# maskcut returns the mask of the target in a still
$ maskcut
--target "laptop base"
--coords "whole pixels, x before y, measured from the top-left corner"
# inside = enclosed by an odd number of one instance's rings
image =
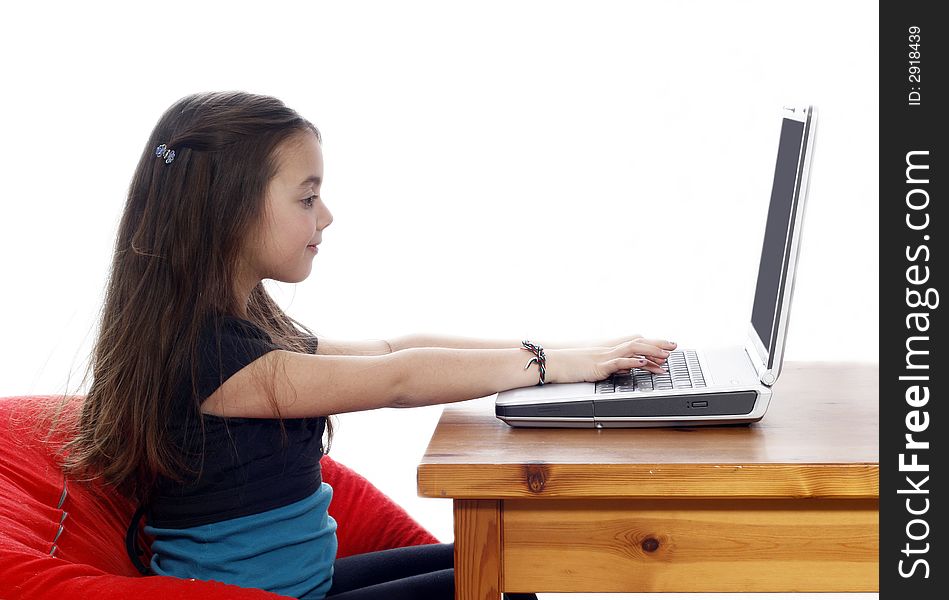
[[[654,397],[649,393],[637,393],[627,396],[505,406],[496,404],[495,411],[498,418],[513,427],[621,428],[716,425],[751,423],[761,419],[770,400],[771,389],[704,390],[700,392]]]

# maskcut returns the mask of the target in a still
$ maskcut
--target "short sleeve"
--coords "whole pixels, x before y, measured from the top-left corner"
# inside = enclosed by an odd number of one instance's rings
[[[198,351],[198,374],[197,387],[200,401],[204,400],[233,375],[252,362],[271,351],[279,349],[272,341],[268,334],[248,321],[228,316],[220,318],[216,328],[210,324],[205,327],[202,333]]]

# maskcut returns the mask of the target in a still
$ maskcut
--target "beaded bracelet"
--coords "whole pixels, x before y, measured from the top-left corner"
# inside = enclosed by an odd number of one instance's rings
[[[535,362],[537,362],[540,372],[539,381],[537,385],[544,385],[545,381],[546,367],[545,369],[546,356],[542,346],[532,344],[529,340],[525,340],[521,342],[525,349],[532,352],[535,356],[529,361],[525,367],[525,371],[529,366]]]

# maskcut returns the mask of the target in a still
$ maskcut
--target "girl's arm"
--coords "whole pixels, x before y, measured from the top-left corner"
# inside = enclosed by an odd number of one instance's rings
[[[370,356],[377,356],[412,348],[488,349],[521,348],[521,340],[504,340],[473,338],[443,335],[419,334],[412,334],[385,340],[380,339],[351,341],[335,340],[320,337],[317,349],[317,355]],[[571,344],[567,343],[541,343],[545,349],[578,348],[596,345],[580,342]]]
[[[501,340],[425,334],[412,334],[387,340],[392,352],[412,348],[421,348],[425,347],[434,348],[472,349],[489,349],[522,348],[522,339]],[[560,342],[549,343],[543,340],[532,340],[535,343],[539,343],[546,349],[581,348],[588,347],[594,344],[580,342],[571,344]]]
[[[319,337],[316,355],[325,355],[362,356],[376,356],[390,354],[389,343],[385,340],[380,340],[376,339],[368,340],[348,341],[335,340]],[[394,347],[391,351],[395,351]]]
[[[406,349],[379,356],[325,356],[278,350],[271,351],[241,369],[227,380],[205,400],[201,411],[219,416],[265,418],[276,416],[272,402],[276,404],[283,418],[310,417],[390,407],[400,408],[449,403],[487,396],[500,391],[536,385],[540,368],[532,363],[532,354],[519,347],[496,349],[466,349],[419,347]],[[647,364],[637,356],[648,355],[662,362],[670,353],[645,341],[632,341],[619,348],[553,349],[547,354],[546,383],[563,383],[601,380],[610,373]],[[663,372],[658,363],[650,362],[652,372]]]
[[[390,407],[397,408],[454,402],[485,396],[503,390],[537,384],[539,367],[524,368],[531,354],[521,348],[464,350],[426,347],[409,349],[380,356],[322,356],[278,350],[267,353],[235,373],[207,398],[202,407],[203,412],[220,416],[258,418],[272,418],[276,416],[269,400],[275,400],[283,418],[309,417]],[[548,367],[548,382],[554,380],[554,371]]]

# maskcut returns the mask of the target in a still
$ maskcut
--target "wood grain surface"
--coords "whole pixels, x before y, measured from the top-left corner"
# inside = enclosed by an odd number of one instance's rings
[[[878,590],[878,518],[879,476],[878,451],[878,366],[867,363],[786,363],[765,419],[749,426],[631,429],[523,429],[510,427],[494,416],[494,397],[446,406],[418,470],[419,495],[454,498],[456,599],[462,600],[497,600],[501,592],[870,592]]]
[[[454,502],[455,547],[454,554],[456,597],[483,600],[496,600],[500,597],[502,572],[501,555],[501,524],[500,503],[496,501],[478,501],[463,500]]]
[[[713,500],[595,500],[503,501],[503,591],[514,592],[740,592],[833,592],[876,591],[878,578],[878,503],[874,500]]]
[[[760,422],[745,426],[631,429],[543,429],[513,428],[494,417],[494,396],[446,406],[418,470],[418,491],[421,496],[463,499],[708,497],[713,498],[877,498],[879,493],[878,440],[878,366],[874,364],[788,362],[777,382],[768,412]]]

